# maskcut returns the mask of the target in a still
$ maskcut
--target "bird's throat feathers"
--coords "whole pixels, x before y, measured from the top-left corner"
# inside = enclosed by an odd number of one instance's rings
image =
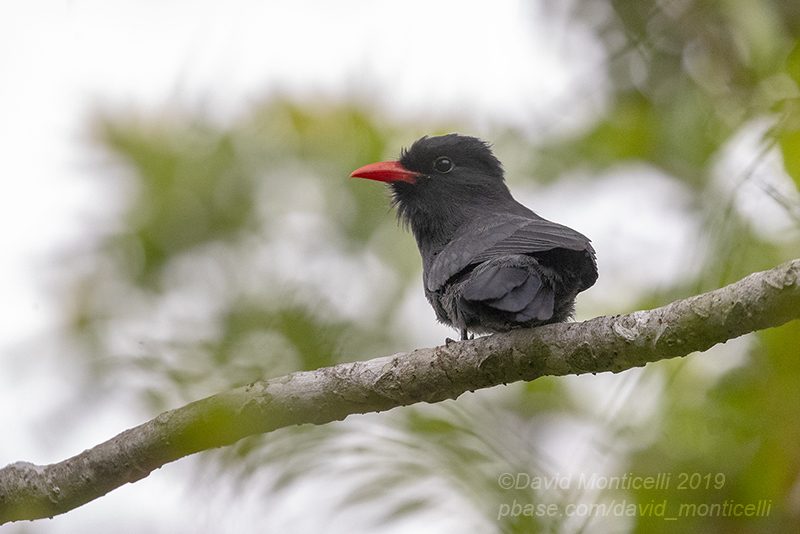
[[[508,204],[515,203],[504,183],[496,183],[490,188],[480,187],[481,191],[471,191],[469,186],[450,190],[446,192],[426,191],[423,184],[392,183],[392,202],[397,212],[397,217],[404,227],[411,230],[420,248],[436,250],[446,245],[458,230],[486,213],[487,208],[496,207],[501,211],[506,211]]]
[[[462,207],[454,204],[444,203],[425,202],[412,194],[403,194],[400,190],[405,189],[402,184],[393,185],[393,204],[396,209],[398,219],[406,229],[410,229],[416,239],[419,246],[428,245],[435,243],[447,243],[462,223],[468,219]]]

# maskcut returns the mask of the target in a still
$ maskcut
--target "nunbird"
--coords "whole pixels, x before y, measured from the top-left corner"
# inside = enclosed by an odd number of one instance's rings
[[[594,284],[598,276],[594,250],[586,236],[565,226],[546,220],[515,200],[505,184],[502,166],[487,143],[475,137],[451,134],[437,137],[423,137],[401,152],[399,160],[375,163],[357,169],[350,176],[388,182],[398,217],[413,231],[422,260],[424,291],[439,321],[460,331],[462,340],[468,339],[468,333],[490,333],[565,321],[573,314],[576,295]]]

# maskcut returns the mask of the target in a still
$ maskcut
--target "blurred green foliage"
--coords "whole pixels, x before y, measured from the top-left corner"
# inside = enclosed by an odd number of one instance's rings
[[[170,257],[212,240],[230,238],[253,223],[254,181],[241,165],[233,140],[229,135],[199,124],[181,128],[169,123],[159,126],[152,124],[119,124],[107,119],[98,125],[101,141],[112,150],[125,157],[132,166],[138,169],[139,198],[129,209],[126,222],[129,233],[119,236],[117,244],[122,254],[122,265],[130,269],[128,275],[135,284],[152,285],[157,283],[162,269]]]
[[[69,325],[93,380],[119,377],[140,388],[143,400],[153,413],[220,390],[287,373],[408,350],[411,334],[398,325],[398,310],[409,291],[419,291],[419,261],[413,239],[398,228],[382,187],[347,177],[357,166],[398,156],[399,149],[423,134],[448,130],[442,126],[389,122],[377,111],[351,103],[301,102],[277,97],[254,106],[248,119],[224,128],[200,117],[102,115],[95,122],[96,139],[129,171],[131,192],[116,230],[109,232],[92,265],[73,286]],[[685,361],[664,362],[613,378],[609,401],[585,403],[599,377],[582,377],[575,381],[548,379],[480,392],[435,406],[414,407],[319,428],[283,429],[207,456],[222,472],[246,479],[271,472],[271,496],[326,472],[353,483],[345,489],[330,488],[342,508],[366,504],[380,510],[375,527],[436,508],[442,497],[428,491],[402,491],[430,484],[486,518],[480,528],[494,532],[663,532],[664,519],[652,517],[547,517],[497,513],[504,504],[518,503],[649,503],[667,501],[674,516],[679,503],[772,502],[768,518],[680,517],[675,527],[683,532],[793,532],[800,521],[800,327],[795,323],[750,337],[741,364],[717,373]],[[590,27],[608,54],[606,87],[610,104],[591,126],[564,138],[533,144],[516,130],[499,128],[494,138],[530,155],[524,178],[551,182],[576,169],[607,170],[625,162],[645,162],[688,186],[706,225],[702,240],[710,251],[696,278],[640,296],[641,306],[654,306],[732,281],[800,255],[797,223],[792,236],[760,234],[715,185],[714,164],[732,138],[756,120],[767,119],[772,125],[762,140],[765,150],[779,153],[787,174],[800,186],[800,6],[797,2],[577,0],[568,15]],[[579,491],[578,475],[596,473],[612,476],[672,474],[670,488]],[[566,469],[574,473],[570,489],[501,488],[497,480],[504,473],[551,477]],[[586,452],[567,468],[548,456],[547,439],[564,439],[564,427],[574,428]],[[679,489],[680,474],[725,475],[721,489]],[[798,205],[773,190],[776,204],[798,223]],[[631,415],[657,389],[655,406],[643,421]],[[721,355],[742,350],[725,346]]]

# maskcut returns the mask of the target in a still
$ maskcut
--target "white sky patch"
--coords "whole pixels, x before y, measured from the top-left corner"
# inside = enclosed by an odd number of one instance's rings
[[[464,115],[476,121],[512,122],[528,128],[536,117],[554,119],[552,101],[568,99],[577,88],[588,91],[577,107],[596,106],[597,78],[601,73],[602,46],[586,47],[589,31],[562,22],[550,25],[535,3],[510,0],[491,2],[449,0],[433,2],[414,0],[400,4],[367,0],[258,2],[248,0],[144,2],[73,0],[66,11],[63,49],[68,51],[70,81],[68,88],[86,104],[103,103],[120,105],[161,106],[169,98],[176,106],[198,106],[220,117],[230,117],[247,110],[248,102],[273,89],[308,96],[338,94],[379,94],[398,116]]]
[[[752,122],[744,127],[724,145],[717,156],[713,169],[714,183],[726,205],[732,202],[741,217],[748,221],[761,238],[777,242],[797,239],[800,216],[800,194],[795,183],[785,171],[779,147],[769,145],[770,140],[766,135],[769,129],[774,126],[774,120],[764,118]]]
[[[262,280],[271,279],[311,305],[318,304],[320,298],[346,319],[367,320],[378,313],[385,304],[385,298],[399,282],[395,272],[382,263],[378,257],[368,252],[357,256],[343,256],[340,238],[332,233],[326,218],[316,213],[300,212],[290,212],[275,223],[271,231],[274,240],[265,243],[257,253],[256,270],[262,274]]]

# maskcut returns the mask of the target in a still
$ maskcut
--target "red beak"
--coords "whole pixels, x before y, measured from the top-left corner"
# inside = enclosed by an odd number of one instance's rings
[[[414,184],[416,179],[421,173],[410,171],[402,167],[398,161],[386,161],[371,164],[360,168],[353,172],[349,177],[354,177],[363,178],[385,182],[391,182],[402,181]]]

